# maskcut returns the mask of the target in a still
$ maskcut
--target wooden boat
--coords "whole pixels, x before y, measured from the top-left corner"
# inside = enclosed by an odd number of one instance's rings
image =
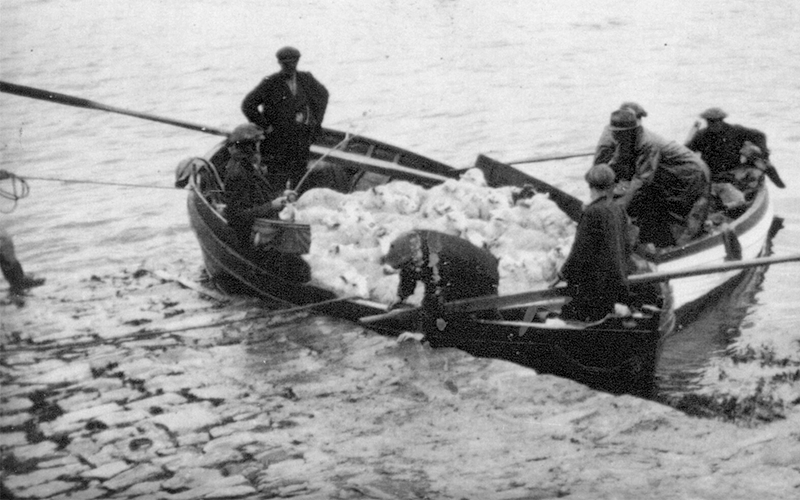
[[[555,327],[548,323],[532,321],[531,316],[541,304],[535,301],[524,304],[516,303],[501,307],[502,322],[484,323],[463,312],[448,317],[449,328],[435,331],[434,345],[457,347],[475,355],[502,358],[549,373],[565,376],[613,392],[630,391],[630,386],[651,387],[662,336],[670,327],[658,309],[638,318],[612,318],[593,324],[572,324]],[[296,281],[254,260],[247,249],[243,249],[221,214],[215,196],[221,188],[216,170],[228,161],[228,152],[223,143],[211,150],[204,158],[204,168],[196,168],[189,185],[188,208],[190,221],[198,239],[208,273],[226,290],[254,295],[277,307],[313,305],[316,311],[356,321],[369,317],[381,317],[388,313],[387,305],[355,297],[338,297],[330,291]],[[311,163],[322,159],[338,168],[338,178],[322,176],[322,182],[344,193],[365,189],[397,179],[404,179],[427,187],[460,176],[461,171],[405,150],[363,137],[348,139],[344,133],[326,129],[311,150]],[[401,320],[391,319],[370,323],[371,327],[384,332],[417,331],[426,329],[419,316],[411,314]],[[564,210],[572,210],[577,218],[581,206],[556,189],[544,183],[538,183],[537,190],[548,190]],[[526,184],[538,182],[532,178],[524,178]],[[491,299],[490,309],[499,305]],[[556,304],[560,290],[554,290]],[[552,300],[545,305],[552,308],[555,304]]]
[[[321,313],[358,321],[368,318],[382,318],[368,326],[387,332],[425,331],[435,345],[455,347],[479,356],[502,358],[534,368],[541,372],[564,376],[607,391],[645,394],[652,389],[655,370],[663,339],[673,328],[675,317],[672,310],[684,311],[741,273],[739,269],[718,273],[672,279],[672,293],[665,292],[654,298],[651,312],[628,318],[609,317],[594,324],[559,324],[533,320],[542,302],[499,304],[497,298],[489,299],[492,305],[471,312],[499,308],[499,318],[493,321],[481,320],[462,310],[446,317],[447,328],[437,328],[421,319],[420,312],[392,318],[386,305],[355,297],[337,297],[333,292],[295,280],[278,270],[258,263],[242,248],[221,214],[214,195],[221,188],[216,170],[227,162],[229,153],[222,142],[203,158],[207,167],[196,169],[189,188],[188,207],[191,224],[197,236],[208,273],[226,289],[258,296],[271,305],[279,307],[309,305]],[[428,187],[459,176],[463,171],[396,147],[363,137],[350,138],[343,132],[326,129],[311,149],[311,162],[322,160],[335,167],[339,174],[315,179],[316,184],[347,193],[402,179]],[[683,247],[667,249],[645,255],[655,271],[681,270],[704,264],[723,263],[732,257],[730,242],[733,234],[741,245],[741,257],[751,258],[760,255],[765,246],[772,217],[767,190],[763,189],[744,213],[729,224],[728,235],[709,234]],[[533,185],[535,190],[547,192],[557,205],[575,220],[580,217],[582,203],[570,195],[504,164],[479,155],[476,164],[484,173],[490,186]],[[551,300],[543,306],[558,311]]]

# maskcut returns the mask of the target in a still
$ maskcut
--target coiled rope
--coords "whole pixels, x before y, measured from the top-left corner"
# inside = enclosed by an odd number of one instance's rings
[[[11,200],[14,203],[9,211],[0,209],[0,212],[5,213],[12,213],[16,208],[18,201],[26,197],[30,194],[30,189],[25,179],[21,178],[10,172],[6,172],[8,176],[6,180],[10,180],[10,188],[7,188],[0,183],[0,198]]]

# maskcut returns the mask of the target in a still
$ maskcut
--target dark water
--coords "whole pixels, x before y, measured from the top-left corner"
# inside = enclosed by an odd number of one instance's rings
[[[610,112],[623,101],[638,100],[649,112],[644,125],[665,136],[682,140],[701,110],[718,105],[730,112],[730,121],[760,128],[768,134],[772,157],[790,189],[773,191],[776,213],[785,218],[785,226],[772,243],[776,255],[800,250],[800,200],[792,186],[800,185],[796,160],[800,155],[800,8],[793,0],[684,2],[647,0],[634,5],[605,0],[506,1],[501,4],[469,0],[409,1],[405,2],[206,0],[120,2],[4,0],[0,5],[0,76],[3,80],[87,98],[118,107],[228,129],[244,121],[238,109],[242,98],[263,76],[276,70],[273,54],[278,47],[292,43],[304,53],[299,69],[312,71],[332,91],[326,126],[362,133],[460,167],[471,165],[479,152],[507,161],[539,155],[591,150]],[[49,284],[66,287],[92,274],[127,269],[183,269],[186,262],[197,262],[192,278],[200,279],[200,254],[187,222],[184,193],[170,189],[173,169],[181,159],[202,153],[217,141],[217,137],[123,116],[0,94],[0,167],[22,176],[86,180],[155,186],[143,188],[30,180],[31,193],[13,212],[0,214],[0,221],[13,235],[25,267],[47,276]],[[669,340],[660,369],[665,391],[744,390],[760,377],[751,370],[730,369],[730,354],[765,345],[793,362],[799,362],[800,314],[796,299],[800,265],[783,263],[747,281],[719,305]],[[585,158],[528,165],[528,171],[584,198]]]

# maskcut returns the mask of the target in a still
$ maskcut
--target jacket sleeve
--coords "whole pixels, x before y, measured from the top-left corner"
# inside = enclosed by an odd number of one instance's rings
[[[613,139],[611,132],[608,127],[605,127],[598,141],[595,151],[593,165],[604,163],[610,163],[614,157],[616,148],[616,144]]]
[[[266,101],[267,89],[269,85],[269,79],[264,79],[252,90],[246,95],[241,105],[241,109],[248,121],[257,125],[264,129],[265,131],[269,129],[270,125],[264,117],[258,106],[264,105]]]
[[[739,129],[743,139],[749,141],[760,148],[765,155],[769,156],[769,151],[767,147],[766,140],[766,135],[762,132],[758,130],[749,128],[742,126],[736,127]]]
[[[413,294],[416,288],[416,285],[419,278],[419,274],[416,270],[413,264],[407,265],[402,268],[400,274],[400,281],[398,287],[398,300],[401,302]]]
[[[226,216],[231,217],[235,217],[244,212],[250,205],[247,199],[247,183],[245,179],[234,171],[229,173],[225,180],[225,198],[227,206],[226,209]]]
[[[317,130],[321,129],[328,103],[329,97],[329,93],[325,86],[320,83],[311,73],[306,73],[307,78],[303,79],[306,81],[306,91],[309,98],[311,110],[314,118]]]
[[[596,210],[589,208],[583,214],[576,230],[576,234],[569,254],[561,269],[560,273],[563,279],[567,281],[568,285],[573,285],[586,275],[586,272],[592,261],[592,256],[598,249],[597,231],[598,223],[603,223],[598,218]]]
[[[264,200],[253,200],[251,197],[251,180],[244,176],[234,175],[227,178],[225,188],[227,204],[225,213],[227,218],[241,218],[248,219],[257,217],[272,218],[276,218],[282,209],[273,208],[270,201],[260,202]]]

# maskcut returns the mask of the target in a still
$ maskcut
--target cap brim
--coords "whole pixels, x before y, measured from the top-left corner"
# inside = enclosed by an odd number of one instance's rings
[[[608,127],[610,131],[621,131],[632,130],[638,127],[638,125],[636,125],[629,127],[621,127],[613,126],[609,125]]]
[[[256,139],[237,140],[233,140],[229,139],[227,144],[244,144],[251,143],[256,144],[254,143],[260,142],[264,140],[264,138],[254,138]]]

